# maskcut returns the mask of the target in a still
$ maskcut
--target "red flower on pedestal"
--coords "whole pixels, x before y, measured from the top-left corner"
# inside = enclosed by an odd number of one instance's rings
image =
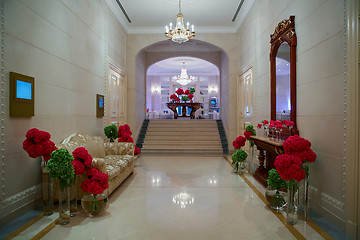
[[[44,131],[42,131],[36,128],[33,128],[28,130],[26,134],[26,138],[23,143],[23,149],[27,152],[30,157],[35,158],[43,156],[43,157],[46,162],[51,158],[50,155],[53,151],[57,149],[55,145],[52,141],[50,141],[51,136],[48,132]]]
[[[286,181],[293,179],[299,182],[305,178],[305,172],[302,168],[301,170],[302,163],[301,159],[295,156],[283,154],[276,157],[274,164],[276,168],[277,171],[282,179]]]
[[[244,131],[244,135],[246,139],[250,138],[251,135],[252,137],[253,132],[251,131]]]

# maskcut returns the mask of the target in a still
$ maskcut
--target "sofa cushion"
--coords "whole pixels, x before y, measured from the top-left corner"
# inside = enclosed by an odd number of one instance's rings
[[[106,169],[109,179],[109,180],[117,176],[127,168],[129,164],[129,162],[121,159],[121,156],[115,155],[109,155],[104,158],[104,160],[106,165]]]
[[[105,151],[106,155],[134,155],[134,149],[135,151],[134,143],[126,142],[106,142],[105,145]]]
[[[84,147],[93,158],[101,158],[105,157],[105,153],[104,142],[102,139],[91,139],[91,140],[85,143],[84,146]]]

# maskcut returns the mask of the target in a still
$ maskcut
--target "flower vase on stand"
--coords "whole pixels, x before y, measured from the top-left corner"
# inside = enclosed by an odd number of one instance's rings
[[[241,161],[238,161],[233,164],[233,165],[235,173],[239,174],[243,174],[245,167],[246,162],[245,161],[239,162]]]
[[[250,174],[254,174],[255,170],[255,162],[256,158],[255,151],[255,145],[251,145],[250,148],[250,155],[251,155],[249,160],[248,167],[248,171]]]
[[[108,201],[108,197],[106,193],[106,191],[102,192],[104,193],[94,195],[94,194],[89,193],[84,195],[81,200],[81,203],[82,207],[86,213],[90,216],[94,216],[98,215],[104,211],[106,209]]]
[[[295,207],[296,201],[296,196],[298,188],[298,182],[292,179],[288,181],[288,192],[287,211],[287,224],[291,225],[295,225],[297,222],[297,218],[296,205]]]
[[[60,225],[65,225],[70,223],[70,187],[65,187],[60,184],[59,193],[59,221]]]
[[[46,168],[45,163],[46,165],[45,161],[42,161],[42,180],[43,200],[43,214],[47,216],[52,215],[54,211],[53,188],[53,180],[50,176],[49,172]]]
[[[305,179],[300,182],[299,183],[299,187],[297,201],[298,199],[297,206],[297,214],[299,219],[303,220],[307,220],[309,217],[309,201],[308,197],[309,179],[309,167],[310,163],[306,161],[303,164],[303,168],[305,171]]]
[[[77,199],[77,180],[78,176],[76,175],[75,175],[73,184],[72,185],[70,188],[70,196],[69,194],[70,200],[70,216],[72,217],[77,215],[78,214]]]

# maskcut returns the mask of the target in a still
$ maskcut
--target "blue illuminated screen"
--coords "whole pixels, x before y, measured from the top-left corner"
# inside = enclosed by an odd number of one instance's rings
[[[104,98],[99,98],[99,108],[103,108],[104,106]]]
[[[17,87],[16,92],[16,98],[31,100],[32,98],[32,83],[27,82],[19,80],[15,80],[17,81],[16,83]]]
[[[214,105],[216,104],[216,101],[215,100],[211,100],[211,104]]]

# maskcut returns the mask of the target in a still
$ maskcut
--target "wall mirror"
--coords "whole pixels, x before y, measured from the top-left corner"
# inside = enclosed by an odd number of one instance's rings
[[[294,128],[286,134],[284,130],[284,137],[298,133],[296,125],[296,51],[297,39],[295,29],[295,16],[289,16],[291,18],[281,21],[275,29],[274,33],[270,37],[270,41],[271,45],[270,54],[271,84],[271,120],[290,120],[295,123]]]

